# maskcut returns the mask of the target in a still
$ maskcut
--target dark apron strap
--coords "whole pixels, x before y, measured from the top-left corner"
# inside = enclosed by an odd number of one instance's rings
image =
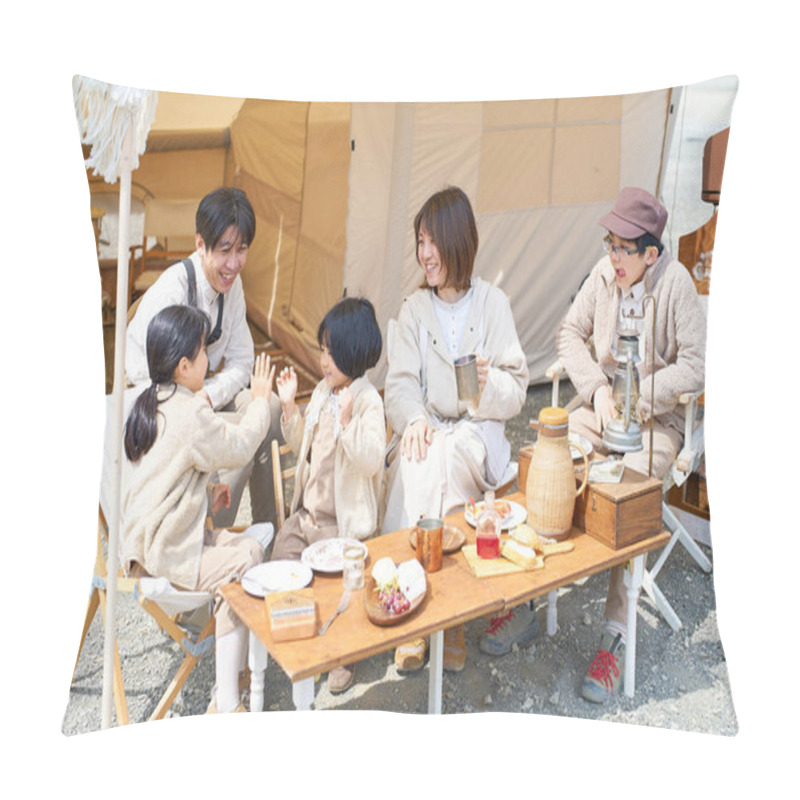
[[[190,258],[184,258],[183,263],[187,274],[188,288],[188,304],[197,308],[197,287],[195,269],[193,263]],[[220,338],[223,314],[224,294],[218,294],[218,312],[216,324],[213,330],[206,341],[206,345],[210,346]]]

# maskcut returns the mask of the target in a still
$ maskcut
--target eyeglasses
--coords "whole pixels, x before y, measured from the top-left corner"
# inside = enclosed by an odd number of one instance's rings
[[[627,248],[614,245],[610,236],[605,236],[602,241],[604,250],[618,258],[622,252],[623,253],[628,256],[632,256],[639,253],[638,248]]]

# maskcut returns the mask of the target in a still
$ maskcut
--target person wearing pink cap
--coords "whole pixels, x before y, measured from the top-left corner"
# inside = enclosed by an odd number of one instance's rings
[[[700,390],[704,384],[706,329],[705,316],[689,271],[669,254],[661,240],[668,215],[663,205],[645,189],[630,187],[621,191],[611,211],[598,221],[607,232],[603,240],[604,256],[598,261],[579,290],[557,333],[557,353],[583,405],[569,415],[569,430],[587,439],[598,453],[607,454],[601,439],[603,428],[613,414],[611,383],[616,368],[615,351],[618,327],[634,326],[640,333],[640,395],[637,409],[643,432],[643,450],[623,455],[624,465],[647,475],[650,461],[650,420],[653,416],[653,476],[662,479],[682,446],[684,423],[678,399],[682,393]],[[582,696],[591,702],[602,702],[622,688],[626,637],[627,600],[622,567],[612,568],[605,610],[605,625],[598,651],[583,681]],[[643,299],[650,294],[655,298],[656,329],[654,359],[651,355],[653,303]],[[652,395],[650,376],[655,366],[656,373]]]

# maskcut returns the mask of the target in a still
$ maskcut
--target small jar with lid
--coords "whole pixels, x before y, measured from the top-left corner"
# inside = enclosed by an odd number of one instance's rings
[[[500,550],[501,517],[495,508],[495,494],[492,490],[486,493],[483,506],[476,519],[476,545],[477,553],[480,558],[489,559],[500,557]]]

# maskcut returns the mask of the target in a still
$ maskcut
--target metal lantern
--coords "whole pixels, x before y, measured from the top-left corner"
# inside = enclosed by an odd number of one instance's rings
[[[637,452],[643,449],[641,422],[638,410],[639,394],[639,377],[637,365],[640,361],[639,352],[639,340],[640,334],[633,324],[633,320],[644,319],[644,314],[625,317],[625,324],[619,326],[617,331],[616,360],[617,364],[612,384],[612,397],[614,405],[614,415],[603,428],[602,439],[604,447],[611,452],[620,453]],[[648,300],[653,302],[653,318],[650,361],[651,367],[651,399],[654,395],[655,361],[656,308],[655,299],[652,295],[645,295],[643,302],[643,310]],[[650,414],[650,444],[649,475],[652,476],[653,446],[653,415]]]

